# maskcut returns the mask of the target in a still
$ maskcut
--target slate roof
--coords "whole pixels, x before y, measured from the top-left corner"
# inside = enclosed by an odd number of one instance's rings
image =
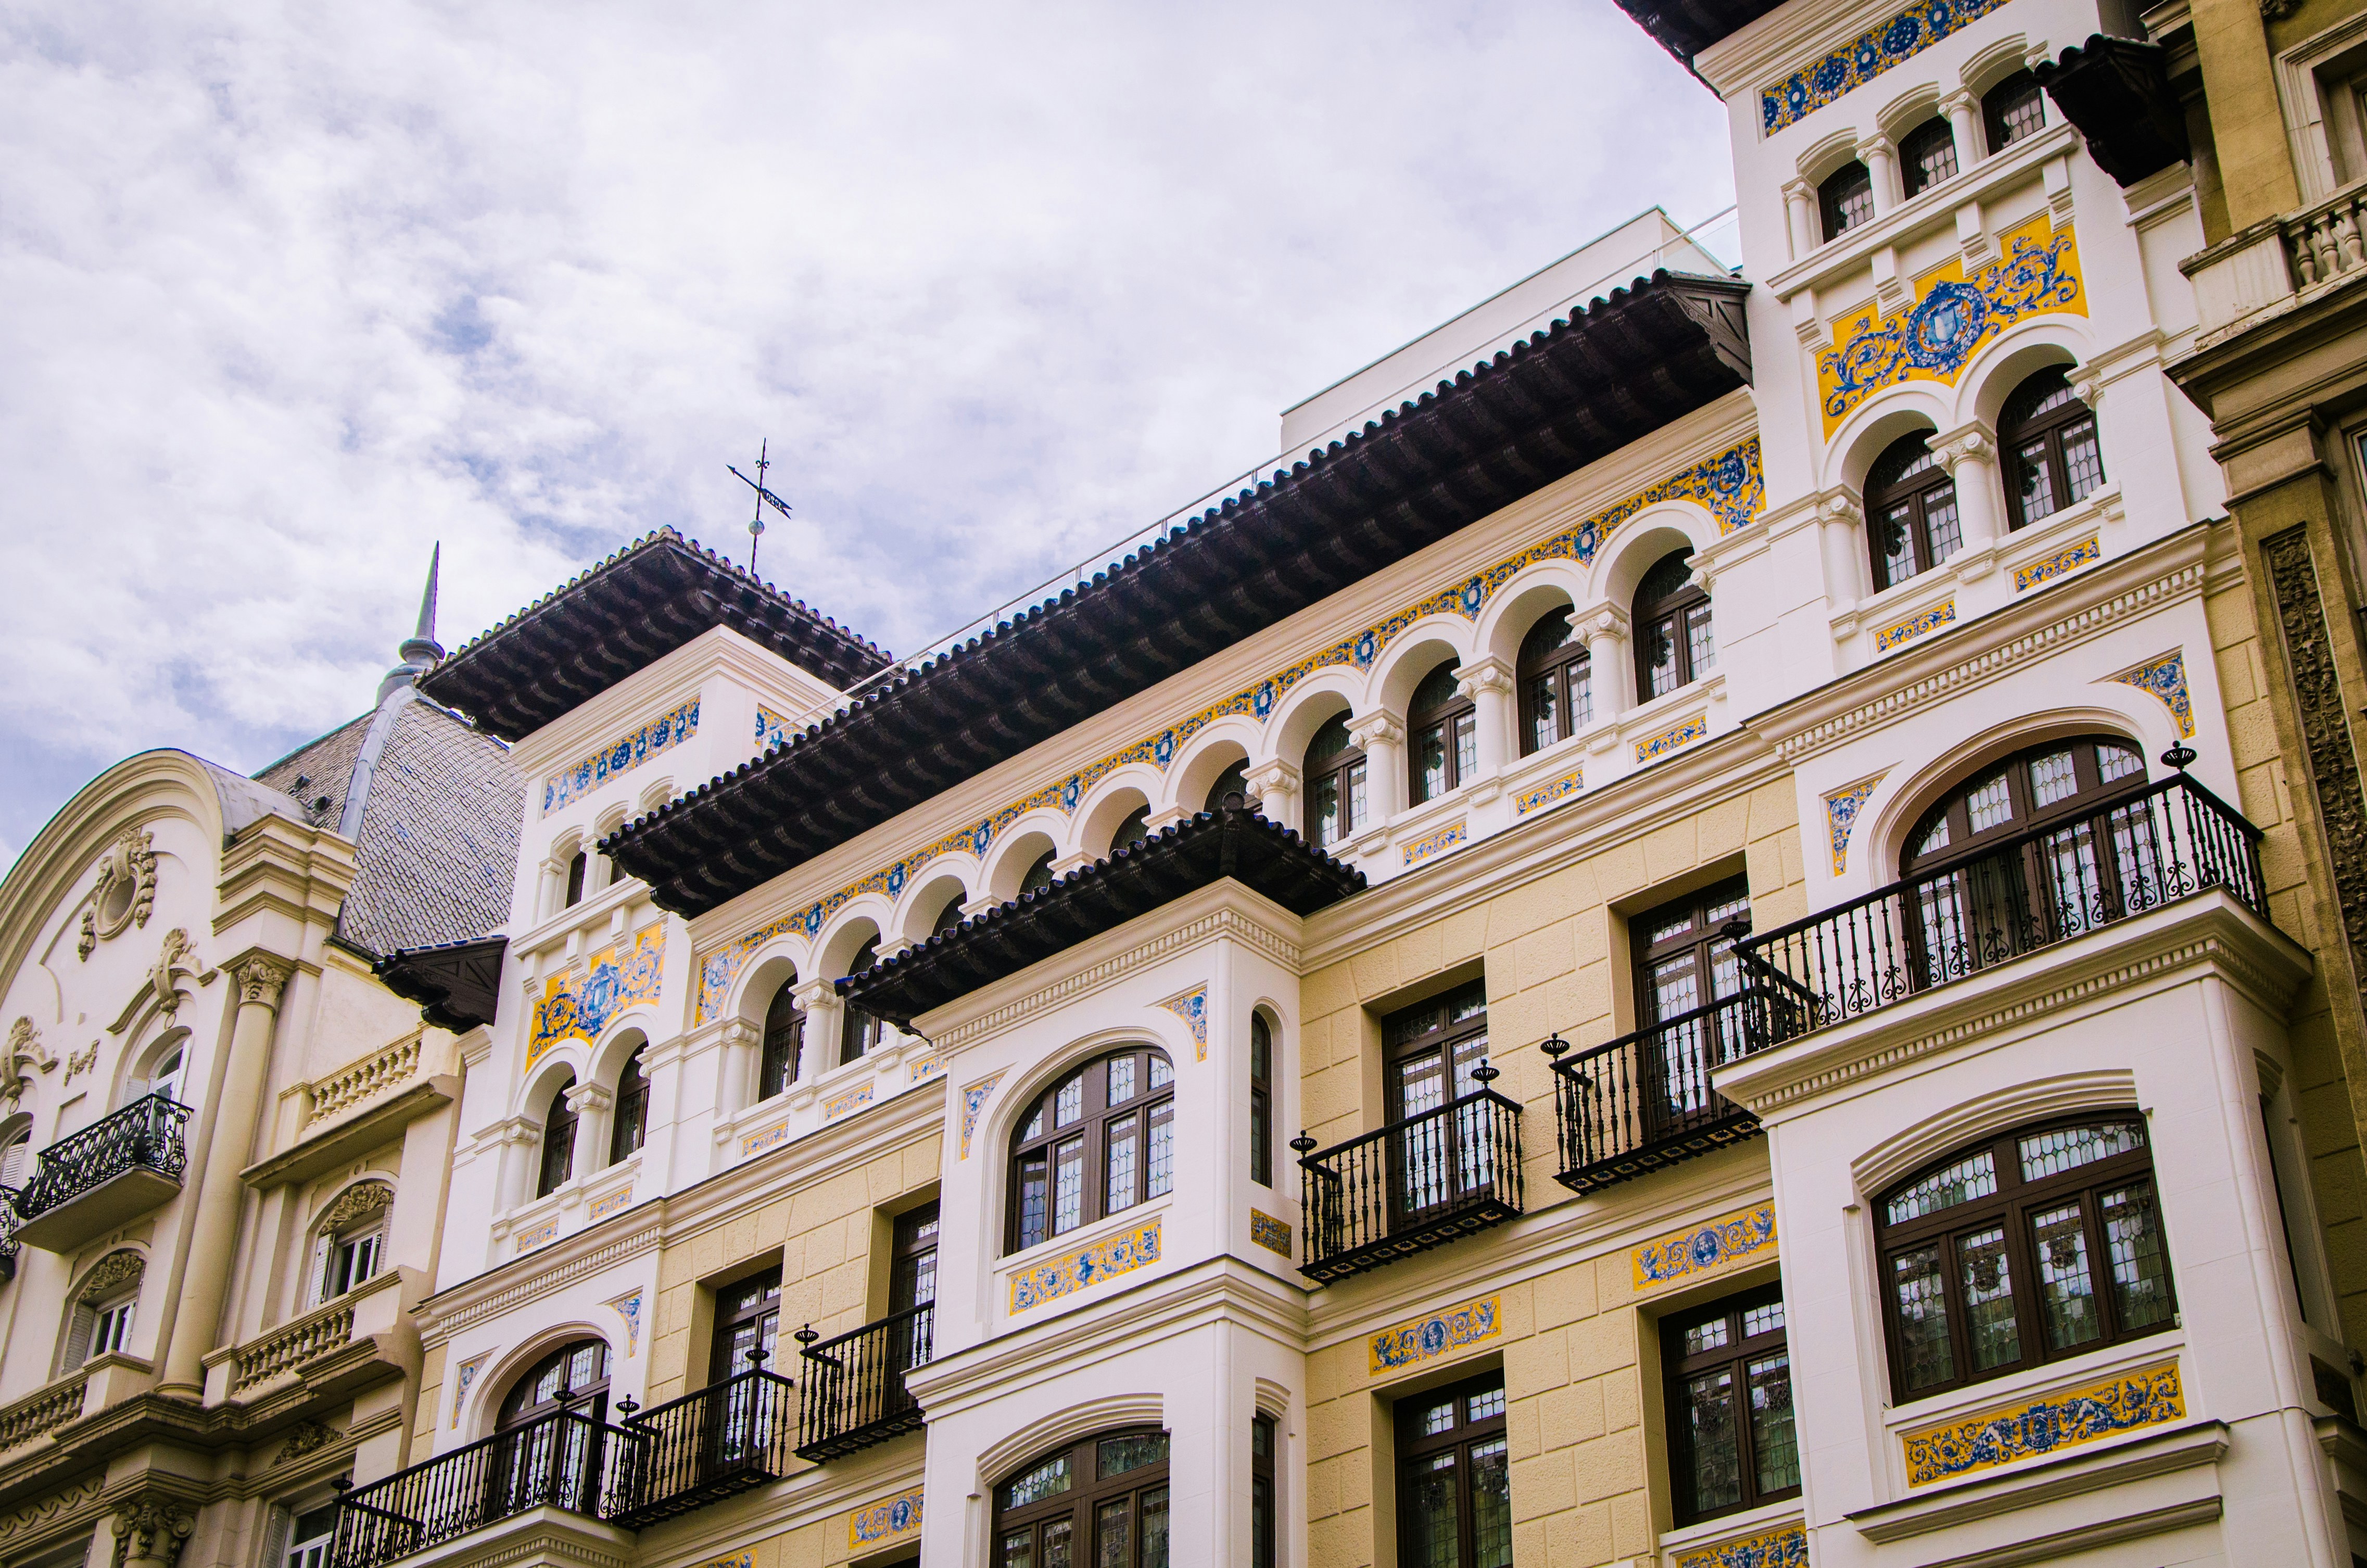
[[[1774,10],[1783,0],[1616,0],[1622,9],[1690,71],[1694,55]]]

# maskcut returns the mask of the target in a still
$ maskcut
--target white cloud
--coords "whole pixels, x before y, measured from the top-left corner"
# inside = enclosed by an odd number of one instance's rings
[[[1657,199],[1690,221],[1731,198],[1719,107],[1605,0],[1484,6],[116,6],[82,3],[11,6],[0,36],[0,522],[13,592],[0,647],[0,724],[25,760],[0,792],[0,840],[21,845],[85,778],[129,751],[176,744],[248,769],[362,709],[408,624],[430,541],[445,541],[445,640],[470,635],[648,528],[669,523],[744,559],[744,491],[722,471],[768,436],[800,523],[765,535],[765,574],[888,646],[912,648],[1271,453],[1278,410]]]

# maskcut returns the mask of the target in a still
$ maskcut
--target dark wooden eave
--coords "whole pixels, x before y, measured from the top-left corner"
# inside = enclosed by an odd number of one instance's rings
[[[2191,151],[2184,115],[2169,76],[2169,51],[2158,44],[2100,34],[2091,36],[2084,46],[2067,46],[2057,59],[2038,63],[2033,74],[2067,119],[2082,133],[2091,158],[2124,188],[2173,164],[2189,160]]]
[[[1622,9],[1669,52],[1691,71],[1694,55],[1775,9],[1783,0],[1616,0]]]
[[[425,1021],[456,1033],[494,1021],[507,937],[497,935],[470,940],[398,951],[374,962],[373,972],[390,990],[407,1000],[421,1004]]]
[[[416,682],[423,694],[468,716],[489,733],[515,743],[716,627],[727,626],[841,690],[888,666],[887,653],[725,560],[663,528],[637,541],[458,650]]]
[[[1304,843],[1297,834],[1240,805],[1198,814],[1064,877],[1043,890],[1005,902],[836,983],[840,994],[858,1006],[906,1028],[918,1017],[1228,877],[1303,917],[1365,886],[1365,875]]]
[[[1745,281],[1659,272],[1612,293],[1141,548],[1113,568],[875,687],[820,724],[611,835],[600,847],[671,912],[697,915],[886,821],[1749,383],[1751,366],[1743,314]]]

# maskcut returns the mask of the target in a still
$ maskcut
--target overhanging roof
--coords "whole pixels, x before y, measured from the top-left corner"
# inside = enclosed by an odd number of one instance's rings
[[[2067,46],[2056,60],[2040,62],[2033,73],[2067,119],[2083,134],[2091,158],[2124,188],[2191,154],[2184,114],[2169,77],[2168,51],[2158,44],[2098,34],[2090,36],[2085,46]]]
[[[687,915],[702,913],[1022,752],[1733,391],[1750,378],[1741,280],[1659,273],[1602,299],[1150,544],[1109,570],[889,681],[756,759],[627,826],[601,846],[623,870],[646,881],[660,906]]]
[[[459,649],[416,682],[420,692],[472,718],[481,730],[514,742],[555,720],[717,626],[729,627],[841,690],[885,667],[891,661],[883,651],[712,552],[694,545],[668,528],[636,541]]]
[[[1783,0],[1617,0],[1619,6],[1679,61],[1692,70],[1694,55],[1774,10]]]
[[[499,983],[507,937],[495,936],[398,951],[373,962],[373,971],[395,994],[421,1005],[425,1021],[456,1033],[493,1022],[499,996]]]
[[[1303,917],[1365,887],[1365,876],[1304,843],[1298,835],[1242,806],[1200,813],[1071,873],[1047,888],[991,908],[836,983],[840,993],[856,1005],[905,1028],[912,1019],[1228,877]]]

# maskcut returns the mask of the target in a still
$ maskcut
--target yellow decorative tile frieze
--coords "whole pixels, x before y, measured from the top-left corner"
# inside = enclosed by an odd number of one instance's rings
[[[917,1487],[848,1514],[848,1548],[853,1552],[909,1536],[917,1539],[923,1518],[923,1488]]]
[[[1702,1546],[1686,1548],[1670,1555],[1673,1568],[1810,1568],[1807,1540],[1803,1523],[1795,1521]]]
[[[1407,1321],[1371,1335],[1368,1341],[1368,1376],[1401,1369],[1445,1354],[1496,1339],[1502,1331],[1501,1295],[1489,1295]]]
[[[1762,1262],[1776,1256],[1776,1219],[1771,1201],[1675,1231],[1631,1250],[1632,1288],[1638,1296],[1692,1282],[1750,1263]]]
[[[1922,1486],[2007,1465],[2126,1432],[2182,1420],[2186,1414],[2178,1365],[2174,1358],[2016,1403],[1908,1432],[1902,1438],[1909,1486]]]
[[[1154,1218],[1129,1230],[1102,1239],[1070,1253],[1047,1259],[1014,1275],[1009,1282],[1009,1310],[1015,1313],[1157,1262],[1162,1256],[1161,1220]]]

